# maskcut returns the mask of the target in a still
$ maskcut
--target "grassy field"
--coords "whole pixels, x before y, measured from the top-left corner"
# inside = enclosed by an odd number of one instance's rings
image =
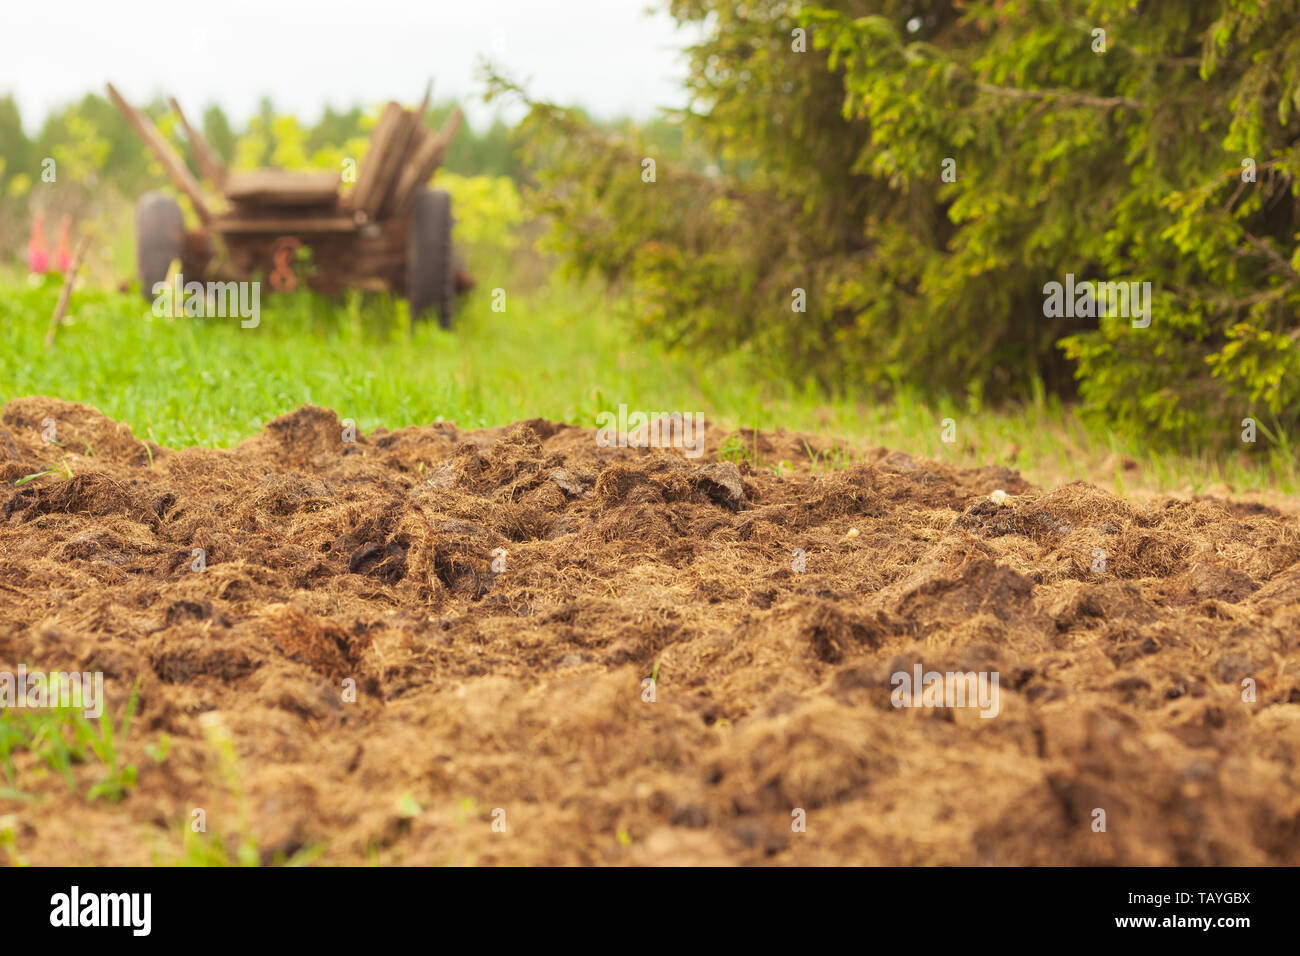
[[[536,416],[594,427],[596,414],[621,404],[648,411],[700,411],[729,428],[785,429],[828,436],[858,448],[880,445],[964,464],[1004,464],[1045,486],[1083,478],[1120,491],[1293,495],[1300,485],[1294,452],[1263,434],[1247,452],[1216,460],[1145,453],[1041,394],[1014,408],[993,410],[929,403],[903,393],[884,405],[852,392],[829,397],[765,375],[741,354],[724,359],[671,352],[634,340],[622,313],[625,305],[596,286],[555,276],[521,283],[502,267],[476,265],[481,286],[463,302],[455,330],[446,333],[429,322],[411,328],[403,305],[380,297],[353,295],[334,302],[313,295],[263,296],[259,328],[242,329],[237,319],[158,319],[138,296],[88,287],[77,290],[53,350],[42,343],[60,289],[56,276],[37,284],[19,272],[0,273],[0,399],[39,393],[87,403],[166,446],[229,446],[255,432],[269,419],[309,402],[334,409],[364,430],[447,420],[472,429]],[[948,417],[956,424],[956,442],[941,441],[941,422]],[[506,289],[505,312],[492,311],[494,288]]]

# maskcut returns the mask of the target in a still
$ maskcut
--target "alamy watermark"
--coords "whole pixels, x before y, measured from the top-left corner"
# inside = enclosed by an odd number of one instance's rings
[[[97,718],[103,713],[103,673],[99,671],[77,673],[28,671],[24,665],[19,665],[17,673],[0,670],[0,709],[28,707],[33,708],[61,707],[81,709],[87,718]]]
[[[597,447],[668,448],[681,448],[687,458],[696,458],[703,454],[703,436],[704,412],[689,413],[673,412],[648,413],[636,411],[629,414],[627,404],[620,404],[617,414],[608,410],[597,415]]]
[[[50,898],[51,910],[49,921],[52,927],[122,927],[131,929],[135,937],[150,936],[152,894],[147,892],[115,893],[83,893],[78,885],[72,885],[69,893],[56,893]]]
[[[1077,318],[1122,317],[1131,319],[1132,328],[1148,328],[1151,323],[1152,290],[1150,281],[1116,282],[1112,281],[1095,283],[1089,280],[1076,283],[1073,273],[1068,273],[1064,284],[1055,281],[1046,283],[1043,288],[1044,300],[1043,315],[1050,318]]]
[[[921,664],[917,662],[912,673],[905,671],[895,672],[890,679],[894,689],[891,694],[891,702],[894,707],[927,707],[931,708],[978,707],[982,718],[996,717],[999,711],[999,672],[923,672]]]
[[[151,291],[154,296],[152,311],[154,316],[160,318],[194,317],[217,318],[240,318],[242,328],[256,328],[260,323],[260,282],[185,282],[182,274],[176,273],[171,283],[161,281],[154,284]]]

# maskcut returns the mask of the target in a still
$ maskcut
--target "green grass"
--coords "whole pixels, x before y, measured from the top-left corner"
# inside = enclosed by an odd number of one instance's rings
[[[133,688],[120,724],[116,726],[106,710],[95,721],[85,716],[80,700],[71,700],[71,706],[33,709],[0,707],[0,772],[8,785],[0,789],[0,798],[22,801],[33,798],[25,791],[30,785],[19,772],[14,760],[15,755],[26,752],[37,758],[28,773],[54,772],[62,776],[70,790],[78,789],[73,767],[98,761],[104,768],[104,773],[85,792],[88,802],[103,798],[113,803],[122,800],[136,781],[136,768],[123,761],[120,747],[127,737],[136,706],[138,688]]]
[[[1300,487],[1296,457],[1290,446],[1265,434],[1239,454],[1215,459],[1143,452],[1040,392],[1013,409],[989,410],[898,394],[889,405],[870,401],[848,386],[841,397],[828,398],[802,385],[765,375],[741,354],[725,358],[674,353],[631,337],[621,304],[596,286],[553,277],[534,288],[513,288],[502,262],[477,269],[481,286],[463,301],[454,331],[446,332],[427,322],[410,329],[403,303],[353,293],[333,302],[315,295],[263,295],[260,327],[241,329],[238,319],[157,319],[140,296],[90,289],[78,290],[52,351],[42,341],[59,292],[54,279],[33,287],[25,276],[0,276],[0,399],[39,394],[84,402],[166,446],[230,446],[260,429],[268,420],[308,402],[331,408],[364,431],[447,420],[472,429],[536,416],[594,427],[596,415],[624,403],[634,411],[702,411],[728,428],[788,429],[823,436],[818,445],[841,442],[820,453],[805,452],[815,468],[842,467],[853,459],[844,443],[863,448],[880,445],[966,465],[1000,464],[1022,470],[1031,481],[1048,486],[1080,478],[1124,489],[1270,491],[1292,494]],[[506,312],[492,312],[493,288],[506,289]],[[753,454],[739,434],[728,449],[733,458]],[[942,419],[956,423],[956,442],[941,441]],[[761,467],[785,470],[783,462],[755,461]],[[1137,467],[1122,467],[1127,455]]]

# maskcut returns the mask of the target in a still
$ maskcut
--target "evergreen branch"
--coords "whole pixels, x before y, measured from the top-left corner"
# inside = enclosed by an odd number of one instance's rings
[[[1104,109],[1122,106],[1138,110],[1145,110],[1147,105],[1128,97],[1106,97],[1066,90],[1027,90],[984,83],[979,83],[978,88],[983,92],[1011,99],[1044,100],[1055,100],[1070,105],[1087,106]]]

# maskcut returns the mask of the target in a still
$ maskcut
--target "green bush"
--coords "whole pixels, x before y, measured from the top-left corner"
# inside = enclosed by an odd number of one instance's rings
[[[1041,384],[1063,396],[1078,391],[1090,409],[1133,435],[1203,446],[1236,441],[1243,417],[1259,419],[1262,436],[1294,427],[1299,407],[1295,307],[1300,296],[1296,193],[1300,4],[1294,1],[971,0],[963,4],[901,0],[829,0],[814,10],[781,0],[672,0],[674,16],[705,28],[691,55],[692,108],[683,115],[685,130],[719,157],[713,170],[657,162],[654,183],[641,177],[652,143],[600,136],[572,113],[535,103],[524,127],[536,181],[531,202],[555,221],[554,244],[578,266],[626,282],[638,297],[646,330],[685,345],[757,351],[779,374],[847,392],[899,383],[996,399],[1026,395]],[[1045,285],[1075,280],[1152,283],[1152,324],[1136,329],[1126,316],[1045,316]],[[792,311],[794,289],[806,290],[807,312]],[[1246,159],[1253,161],[1256,182],[1243,181]]]

